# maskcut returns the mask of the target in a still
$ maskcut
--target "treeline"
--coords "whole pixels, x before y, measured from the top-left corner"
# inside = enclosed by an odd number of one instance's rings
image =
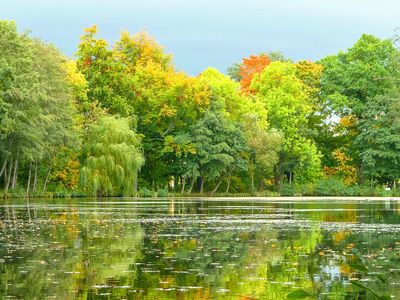
[[[226,75],[211,67],[194,77],[175,70],[171,56],[146,33],[132,35],[124,31],[113,46],[98,37],[96,25],[85,30],[73,61],[66,58],[53,46],[18,31],[14,22],[0,20],[0,177],[4,195],[76,195],[121,196],[177,193],[184,194],[246,193],[251,194],[373,194],[385,185],[395,189],[400,176],[400,53],[395,40],[382,40],[370,35],[364,35],[347,51],[326,57],[317,62],[305,61],[294,62],[278,52],[263,53],[246,58],[230,67]]]

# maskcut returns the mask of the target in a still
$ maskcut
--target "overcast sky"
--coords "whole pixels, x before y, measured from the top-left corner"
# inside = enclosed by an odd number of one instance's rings
[[[156,38],[165,48],[167,52],[173,53],[177,69],[182,70],[194,75],[210,65],[224,72],[229,65],[251,54],[270,51],[280,51],[294,60],[305,59],[315,60],[351,46],[362,33],[369,33],[384,38],[392,38],[395,28],[400,27],[400,0],[392,0],[224,0],[92,0],[0,0],[0,18],[16,20],[20,30],[30,29],[32,34],[54,44],[70,57],[74,54],[84,28],[96,24],[99,28],[99,35],[112,43],[118,38],[121,31],[127,30],[133,33],[143,29]]]

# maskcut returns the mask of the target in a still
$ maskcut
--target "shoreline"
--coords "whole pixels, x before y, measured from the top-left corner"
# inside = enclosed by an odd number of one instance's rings
[[[229,196],[225,197],[215,196],[217,197],[209,196],[170,196],[166,197],[55,197],[51,198],[41,197],[14,197],[0,198],[0,202],[11,200],[34,200],[45,200],[49,202],[62,200],[63,199],[73,200],[73,199],[81,201],[85,199],[97,202],[114,202],[114,200],[120,200],[129,202],[131,200],[137,201],[137,200],[150,202],[156,200],[160,201],[171,200],[185,200],[227,202],[225,201],[248,202],[272,202],[276,201],[295,202],[330,201],[350,202],[355,201],[374,201],[378,202],[391,201],[400,201],[400,197],[382,197],[370,196],[372,197],[364,196],[275,196],[271,197],[257,196]]]
[[[204,196],[206,197],[153,197],[152,199],[166,199],[170,198],[175,199],[185,199],[200,200],[204,199],[212,201],[244,201],[248,200],[269,201],[281,200],[284,201],[322,201],[326,200],[347,201],[351,200],[354,201],[400,201],[400,197],[376,197],[354,196],[349,197],[345,196],[292,196],[294,197],[287,196],[265,197],[261,196],[247,197],[210,197]],[[151,198],[145,198],[139,197],[135,199],[149,199]]]

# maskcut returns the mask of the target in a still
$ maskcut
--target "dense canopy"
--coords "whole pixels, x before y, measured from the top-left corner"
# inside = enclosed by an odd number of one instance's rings
[[[121,33],[120,39],[112,45],[99,37],[96,25],[84,30],[74,60],[67,59],[54,47],[25,33],[19,33],[14,22],[0,20],[0,178],[4,195],[97,195],[101,196],[144,195],[237,193],[269,195],[282,194],[346,194],[353,195],[382,193],[384,186],[396,189],[400,176],[400,53],[394,40],[382,39],[365,34],[349,49],[313,62],[307,60],[294,62],[277,51],[254,54],[231,66],[226,75],[213,68],[208,68],[194,77],[175,70],[172,57],[147,33]]]

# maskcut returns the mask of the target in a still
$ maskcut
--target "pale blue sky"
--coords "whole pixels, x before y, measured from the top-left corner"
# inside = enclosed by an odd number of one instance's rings
[[[123,29],[133,33],[145,29],[165,47],[167,52],[172,52],[177,69],[182,70],[194,75],[210,65],[225,72],[227,66],[251,54],[269,51],[280,51],[295,60],[304,59],[316,60],[324,56],[350,47],[362,33],[369,33],[384,38],[392,37],[395,28],[400,26],[400,0],[392,0],[267,0],[154,0],[139,1],[135,0],[68,0],[0,0],[0,18],[17,20],[20,30],[31,29],[33,36],[39,37],[54,44],[72,58],[84,28],[96,23],[100,31],[100,36],[111,42],[115,41]]]

